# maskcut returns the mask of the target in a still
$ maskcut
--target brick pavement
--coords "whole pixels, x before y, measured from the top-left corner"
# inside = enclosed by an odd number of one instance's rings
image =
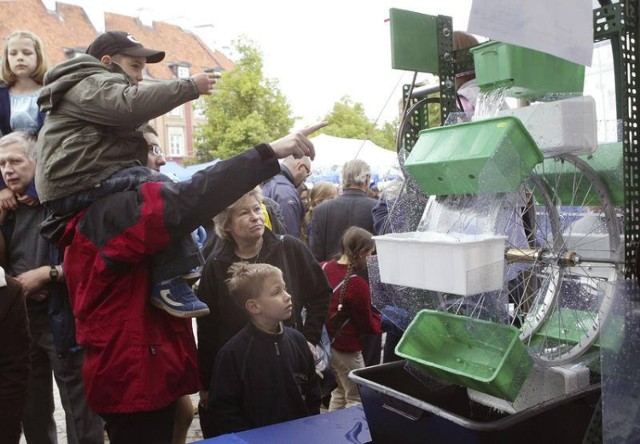
[[[54,382],[54,390],[55,410],[54,417],[56,422],[58,434],[58,440],[59,444],[67,443],[66,427],[65,422],[65,415],[61,403],[57,387]],[[203,436],[200,427],[198,416],[196,415],[192,423],[187,436],[187,442],[189,443],[202,440]],[[197,395],[191,395],[192,403],[197,406],[198,397]],[[25,436],[21,436],[20,444],[26,444]],[[110,442],[106,438],[105,443]]]
[[[54,380],[53,387],[54,385],[54,394],[55,408],[54,417],[56,422],[58,434],[58,440],[59,444],[67,443],[65,416],[60,400],[60,398],[58,390]],[[196,415],[192,423],[187,436],[187,443],[198,441],[203,439],[202,431],[201,430],[198,416]],[[191,395],[191,399],[194,406],[197,405],[198,399],[198,395]],[[193,319],[192,326],[195,338],[197,338],[196,331],[196,323]],[[27,444],[23,435],[21,438],[20,444]],[[105,444],[110,441],[105,440]]]

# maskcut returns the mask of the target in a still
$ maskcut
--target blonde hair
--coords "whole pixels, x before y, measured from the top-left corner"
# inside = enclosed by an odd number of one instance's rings
[[[243,262],[238,262],[231,265],[228,271],[230,276],[226,281],[229,292],[233,299],[239,307],[243,308],[247,300],[254,299],[259,297],[264,283],[267,278],[275,274],[282,276],[282,271],[278,268],[272,265],[264,263],[251,264]]]
[[[215,232],[219,238],[226,241],[232,239],[230,234],[226,231],[230,224],[233,212],[233,210],[249,199],[253,198],[262,204],[263,200],[263,196],[260,187],[256,187],[244,195],[231,205],[223,210],[214,217],[213,220],[215,224]]]
[[[321,202],[330,199],[337,193],[337,188],[336,184],[329,182],[316,182],[310,192],[309,196],[310,200],[310,208],[317,206],[319,200]]]
[[[304,215],[302,223],[301,238],[305,244],[309,245],[309,241],[307,232],[313,216],[314,209],[318,204],[330,199],[337,194],[337,185],[330,182],[315,182],[309,193],[309,205],[307,210]]]
[[[37,65],[31,77],[36,83],[42,85],[44,76],[48,68],[48,64],[43,42],[37,35],[30,31],[24,30],[19,30],[11,33],[5,38],[4,43],[2,70],[2,76],[4,80],[9,86],[13,86],[17,82],[17,78],[10,68],[8,58],[8,44],[11,39],[16,38],[25,38],[30,39],[33,43],[36,55],[37,55]]]

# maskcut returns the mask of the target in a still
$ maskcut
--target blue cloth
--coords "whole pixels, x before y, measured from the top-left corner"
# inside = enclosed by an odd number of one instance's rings
[[[304,206],[294,183],[293,178],[287,168],[281,164],[281,173],[262,184],[262,189],[263,195],[272,199],[280,205],[281,212],[287,233],[297,238],[301,238],[301,224],[304,213]]]
[[[11,109],[10,124],[13,131],[25,131],[32,134],[36,134],[42,125],[39,121],[39,112],[37,104],[37,100],[39,93],[37,92],[27,94],[17,95],[10,94]]]
[[[45,114],[37,110],[37,125],[34,127],[25,128],[21,127],[12,127],[12,116],[11,99],[8,86],[0,87],[0,136],[9,134],[10,132],[21,130],[37,134],[44,122]],[[26,194],[31,197],[38,198],[33,181],[27,189]],[[6,184],[0,174],[0,190],[6,188]]]

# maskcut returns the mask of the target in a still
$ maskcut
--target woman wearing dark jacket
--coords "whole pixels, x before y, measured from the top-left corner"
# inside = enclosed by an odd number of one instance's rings
[[[239,261],[267,263],[282,269],[288,292],[292,295],[294,308],[292,316],[285,324],[300,331],[308,341],[313,352],[320,339],[321,329],[326,317],[331,291],[323,272],[309,249],[298,239],[288,235],[281,236],[264,229],[264,217],[261,206],[262,198],[260,191],[255,188],[214,218],[218,240],[206,262],[198,291],[199,298],[210,307],[211,313],[198,319],[198,355],[203,388],[209,383],[216,355],[225,343],[248,323],[248,316],[233,300],[229,294],[225,281],[229,278],[228,271],[231,264]],[[206,412],[201,411],[201,423],[204,435],[208,436]],[[208,394],[205,387],[201,393],[201,405],[206,405]],[[306,311],[306,321],[302,319],[303,307]]]

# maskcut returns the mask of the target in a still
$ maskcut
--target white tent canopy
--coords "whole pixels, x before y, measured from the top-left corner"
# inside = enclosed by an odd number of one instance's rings
[[[373,173],[383,176],[394,170],[397,172],[398,166],[397,153],[383,148],[368,140],[342,138],[321,134],[310,139],[313,143],[316,151],[316,156],[312,164],[312,170],[314,174],[322,175],[339,174],[345,162],[358,158],[363,160],[369,164]]]

